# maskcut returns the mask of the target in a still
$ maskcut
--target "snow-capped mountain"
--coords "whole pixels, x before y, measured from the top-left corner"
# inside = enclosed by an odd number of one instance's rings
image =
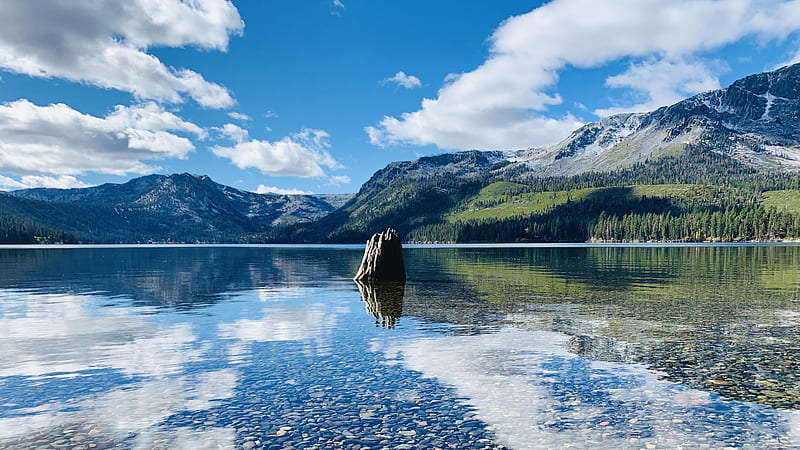
[[[617,169],[650,159],[681,152],[687,145],[698,145],[710,151],[728,154],[740,162],[754,167],[791,170],[800,168],[800,63],[773,71],[749,76],[735,82],[727,88],[702,93],[672,105],[647,113],[628,113],[611,116],[581,127],[560,143],[548,147],[506,152],[506,158],[512,162],[511,167],[526,166],[532,176],[555,175],[572,175],[589,171],[605,171]]]

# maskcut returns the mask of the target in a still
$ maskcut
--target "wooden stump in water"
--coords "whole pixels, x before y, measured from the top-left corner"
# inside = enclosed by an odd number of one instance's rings
[[[392,228],[384,232],[374,234],[367,242],[361,264],[353,280],[367,282],[404,282],[406,279],[400,235]]]
[[[400,282],[366,283],[355,281],[358,287],[365,305],[366,311],[375,318],[375,325],[390,328],[394,328],[398,319],[402,316],[403,303],[405,287],[405,283]]]

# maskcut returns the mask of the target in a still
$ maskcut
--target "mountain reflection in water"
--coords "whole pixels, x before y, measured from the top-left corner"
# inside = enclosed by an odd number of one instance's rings
[[[213,446],[313,446],[530,448],[686,446],[784,448],[800,445],[800,246],[656,247],[406,248],[405,255],[409,281],[404,285],[356,285],[350,280],[361,258],[361,246],[313,247],[50,248],[0,249],[0,448],[26,448],[52,444],[164,448]]]

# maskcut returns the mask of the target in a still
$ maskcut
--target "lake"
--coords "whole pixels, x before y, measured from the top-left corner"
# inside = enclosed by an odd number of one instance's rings
[[[527,246],[408,247],[404,250],[409,281],[405,285],[359,286],[353,280],[364,246],[0,248],[0,448],[459,448],[800,448],[800,246],[570,246]]]

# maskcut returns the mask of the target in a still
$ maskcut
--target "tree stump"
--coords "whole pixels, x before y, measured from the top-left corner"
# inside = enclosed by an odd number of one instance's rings
[[[404,282],[406,278],[400,236],[395,229],[388,229],[384,232],[374,234],[367,242],[361,264],[354,278],[355,281],[370,282]]]

